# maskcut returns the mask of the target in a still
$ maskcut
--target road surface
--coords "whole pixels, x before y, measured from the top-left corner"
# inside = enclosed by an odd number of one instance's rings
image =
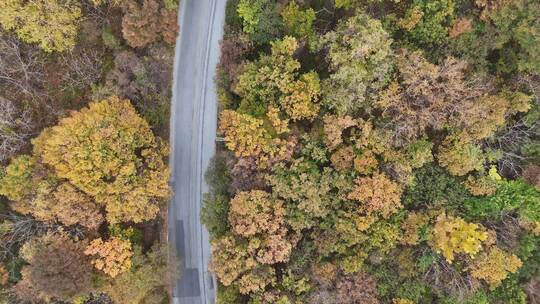
[[[219,56],[219,41],[222,39],[226,0],[181,0],[179,18],[180,31],[176,46],[171,114],[171,154],[170,163],[172,172],[171,185],[174,191],[169,213],[169,243],[173,245],[181,259],[182,269],[181,277],[175,284],[173,292],[173,304],[214,304],[216,293],[215,279],[208,271],[208,264],[210,256],[209,234],[200,222],[200,214],[202,194],[208,190],[203,177],[209,162],[215,151],[215,145],[217,118],[217,98],[214,82],[215,71]]]

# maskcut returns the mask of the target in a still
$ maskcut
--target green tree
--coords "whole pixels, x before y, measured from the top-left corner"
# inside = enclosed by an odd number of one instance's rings
[[[503,72],[511,72],[515,70],[540,75],[540,32],[537,30],[540,26],[540,3],[533,0],[518,0],[509,3],[491,15],[491,23],[493,27],[488,26],[486,31],[493,31],[495,37],[495,42],[492,47],[498,51],[499,58],[497,64],[499,70]]]
[[[540,194],[535,188],[521,180],[515,181],[503,181],[499,183],[497,190],[494,194],[489,196],[472,198],[464,202],[463,207],[465,211],[465,215],[473,219],[481,219],[490,218],[498,220],[504,214],[516,211],[523,221],[533,223],[540,222]]]
[[[268,182],[272,188],[273,195],[285,201],[288,209],[287,215],[287,219],[292,228],[299,231],[316,225],[317,220],[329,215],[331,209],[330,204],[335,197],[332,192],[335,188],[336,173],[330,168],[319,169],[316,163],[310,161],[304,158],[300,158],[292,161],[291,166],[279,165],[273,167],[272,174],[267,176]]]
[[[319,104],[320,86],[318,74],[314,72],[310,72],[302,74],[299,73],[301,66],[299,61],[292,56],[298,48],[298,41],[292,37],[286,37],[283,40],[272,42],[272,55],[262,55],[258,61],[249,63],[244,67],[244,71],[238,78],[238,83],[235,88],[235,92],[242,98],[239,108],[239,112],[260,116],[264,114],[270,105],[279,107],[293,120],[308,119],[313,121],[319,110]]]
[[[323,102],[326,106],[339,114],[352,113],[363,107],[367,106],[369,99],[375,97],[374,93],[385,85],[388,81],[393,64],[392,59],[393,53],[391,47],[392,41],[379,20],[373,19],[364,13],[360,13],[355,16],[340,22],[335,30],[324,35],[319,42],[319,47],[328,50],[328,60],[330,64],[330,78],[323,82]]]
[[[316,19],[316,15],[315,11],[311,7],[305,10],[301,10],[299,5],[293,0],[282,10],[281,15],[283,19],[286,31],[286,34],[299,38],[306,38],[310,40],[315,38],[315,32],[313,28],[313,23]]]
[[[260,44],[263,44],[271,41],[278,37],[283,27],[281,20],[279,16],[278,7],[274,1],[270,0],[240,0],[237,7],[237,12],[243,22],[243,31],[248,34],[249,34],[253,41]]]
[[[436,47],[444,44],[448,38],[448,32],[454,17],[454,12],[456,4],[454,0],[436,0],[432,1],[428,0],[415,0],[410,10],[421,12],[421,18],[407,34],[411,42],[415,45],[422,48],[429,48],[433,53],[437,53]]]
[[[59,52],[71,50],[75,46],[79,27],[79,20],[81,16],[81,10],[79,2],[74,0],[38,0],[34,1],[14,0],[4,0],[0,2],[0,25],[8,31],[13,30],[21,40],[30,43],[35,43],[42,49],[47,52],[59,51]]]

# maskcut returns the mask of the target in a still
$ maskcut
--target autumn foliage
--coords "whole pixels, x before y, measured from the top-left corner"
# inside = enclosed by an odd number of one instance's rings
[[[359,209],[368,214],[381,214],[384,218],[388,218],[402,207],[400,200],[402,191],[398,184],[390,180],[383,174],[374,174],[373,177],[359,178],[355,181],[356,185],[353,191],[348,196],[349,199],[360,201]]]
[[[72,50],[75,45],[78,33],[81,10],[80,4],[76,1],[45,0],[41,0],[29,2],[20,0],[8,0],[0,2],[0,25],[7,31],[14,31],[23,41],[36,44],[46,52],[59,52]]]
[[[67,0],[0,0],[0,203],[0,286],[0,303],[77,303],[159,304],[169,301],[168,289],[177,274],[177,264],[161,236],[169,194],[168,144],[169,116],[174,50],[178,28],[178,0],[91,0],[87,1]]]
[[[113,278],[124,272],[129,270],[132,264],[131,258],[133,254],[131,243],[129,241],[121,239],[117,237],[114,237],[106,241],[104,241],[100,238],[91,241],[84,251],[85,255],[96,257],[91,261],[95,268],[102,271]]]
[[[66,233],[61,231],[57,233],[49,233],[40,237],[35,238],[26,243],[21,249],[22,256],[28,264],[22,270],[22,280],[18,282],[15,287],[15,291],[18,297],[28,301],[32,301],[39,299],[46,301],[57,298],[71,299],[78,295],[83,295],[91,289],[91,281],[92,267],[89,260],[83,252],[87,242],[74,240]]]
[[[53,168],[58,177],[69,180],[72,184],[95,199],[97,203],[104,205],[107,212],[107,218],[110,222],[129,221],[139,222],[154,218],[159,209],[159,200],[168,197],[168,170],[163,160],[168,149],[154,137],[148,125],[134,110],[129,101],[112,97],[104,101],[92,103],[89,107],[81,110],[62,120],[59,125],[45,130],[34,142],[34,152],[41,157],[42,161]]]
[[[486,281],[492,289],[496,288],[510,273],[514,273],[522,266],[522,262],[516,255],[505,252],[497,247],[492,247],[489,251],[478,258],[470,268],[471,274],[474,277]]]
[[[155,42],[162,37],[167,43],[174,44],[178,28],[177,21],[177,16],[175,11],[170,11],[163,7],[160,7],[160,3],[155,0],[145,0],[141,6],[137,1],[129,0],[123,5],[126,12],[122,20],[122,33],[129,45],[135,48],[141,48],[146,46],[151,43]]]
[[[430,239],[435,249],[442,254],[449,263],[452,263],[456,254],[467,254],[473,258],[481,249],[482,243],[488,239],[488,233],[482,229],[479,225],[472,223],[468,223],[461,219],[442,214],[437,217],[437,220],[433,230],[433,233]]]
[[[536,186],[539,132],[538,77],[518,72],[536,65],[529,56],[537,36],[530,31],[540,10],[528,0],[508,1],[477,1],[470,8],[454,1],[294,1],[243,0],[229,3],[218,83],[220,104],[219,131],[223,138],[223,149],[209,172],[215,185],[202,214],[212,237],[212,269],[221,285],[217,295],[219,303],[386,303],[399,304],[428,303],[524,303],[530,296],[529,285],[537,274],[536,260],[540,222]]]

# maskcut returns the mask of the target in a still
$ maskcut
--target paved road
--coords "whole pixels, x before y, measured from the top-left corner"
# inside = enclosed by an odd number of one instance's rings
[[[179,19],[180,31],[176,46],[171,117],[171,163],[172,175],[171,182],[174,192],[169,214],[169,243],[173,244],[182,261],[182,276],[174,285],[173,304],[215,304],[216,285],[214,277],[208,271],[208,263],[210,256],[210,250],[208,233],[200,221],[201,194],[208,190],[203,177],[209,162],[215,151],[215,144],[217,117],[217,99],[214,83],[215,69],[219,56],[219,41],[222,37],[226,0],[181,0]]]

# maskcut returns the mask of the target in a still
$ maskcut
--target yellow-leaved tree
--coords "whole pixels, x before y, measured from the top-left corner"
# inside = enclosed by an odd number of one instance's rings
[[[133,255],[132,247],[130,241],[115,237],[113,237],[105,242],[101,238],[95,239],[87,246],[84,252],[86,255],[93,256],[95,258],[91,261],[95,268],[102,271],[111,277],[114,278],[120,274],[129,270],[132,265],[131,259]]]
[[[47,52],[70,50],[75,46],[76,42],[81,14],[80,2],[73,0],[35,0],[31,1],[19,0],[2,0],[0,3],[0,25],[6,30],[15,32],[20,39],[28,43],[35,43],[42,49]]]
[[[449,216],[443,213],[437,217],[437,220],[430,238],[430,244],[436,251],[444,256],[448,263],[452,263],[456,254],[464,253],[469,255],[472,257],[478,253],[481,249],[482,243],[488,239],[488,233],[477,224],[473,223],[468,223],[464,220],[462,218]]]
[[[153,219],[159,211],[159,202],[169,195],[168,181],[169,171],[163,159],[167,153],[168,147],[153,135],[147,122],[137,114],[130,102],[116,97],[111,97],[103,101],[90,103],[89,107],[73,113],[69,117],[62,119],[58,125],[45,130],[34,141],[34,154],[40,157],[41,161],[54,169],[54,173],[60,178],[66,179],[77,188],[105,207],[107,220],[112,223],[131,221],[140,222]]]
[[[243,73],[239,76],[235,91],[242,99],[239,109],[240,112],[258,116],[264,113],[268,105],[279,106],[288,116],[293,121],[305,119],[313,120],[320,110],[319,97],[321,88],[318,74],[314,71],[300,74],[301,63],[292,56],[299,47],[298,41],[292,37],[287,37],[283,39],[272,43],[271,55],[263,56],[257,61],[246,64]]]
[[[486,253],[476,259],[470,268],[471,274],[474,278],[481,279],[487,282],[492,290],[495,288],[506,278],[509,273],[514,273],[522,266],[522,262],[516,255],[506,252],[495,246]]]
[[[219,131],[224,135],[227,148],[234,152],[237,157],[252,157],[256,159],[259,166],[264,167],[268,165],[268,162],[278,162],[292,156],[292,150],[296,143],[292,140],[287,141],[280,138],[273,137],[271,133],[266,127],[263,120],[247,114],[243,114],[230,110],[225,110],[220,113]],[[278,129],[284,127],[278,125]]]
[[[348,198],[352,200],[361,201],[359,208],[368,215],[375,213],[380,213],[384,218],[388,218],[402,208],[400,199],[403,191],[399,185],[391,180],[384,174],[375,174],[371,177],[360,177],[355,180],[356,186],[351,193],[349,193]]]

